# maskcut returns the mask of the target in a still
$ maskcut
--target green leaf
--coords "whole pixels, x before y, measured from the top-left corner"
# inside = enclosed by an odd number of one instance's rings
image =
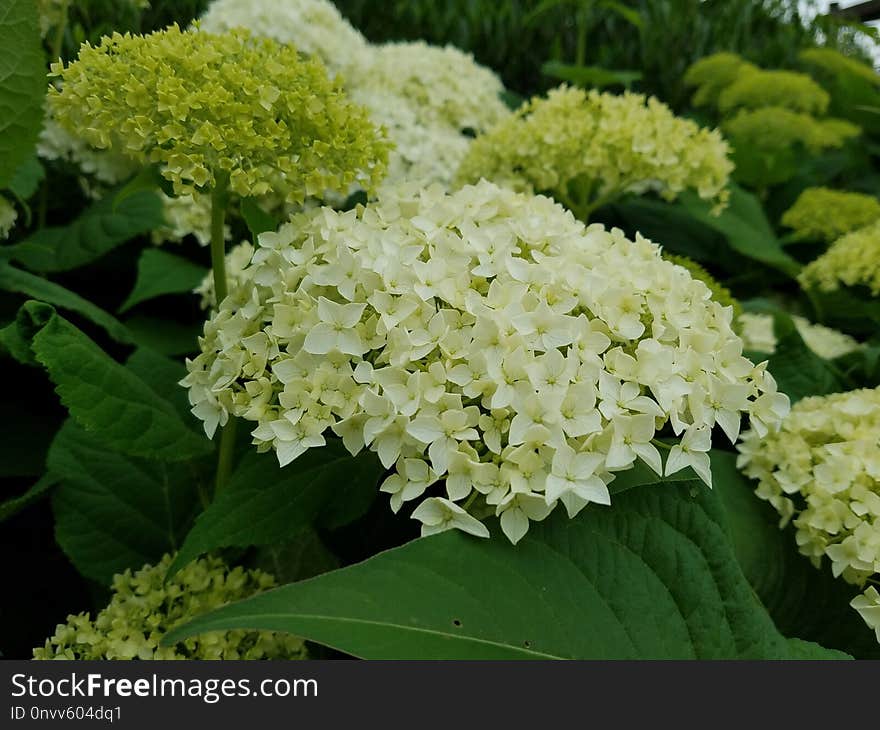
[[[201,333],[201,327],[196,324],[192,324],[141,315],[135,315],[125,320],[125,325],[131,333],[137,343],[166,356],[172,356],[190,354],[198,351],[198,337]]]
[[[32,487],[19,497],[12,498],[0,503],[0,522],[5,521],[43,497],[59,480],[53,475],[46,474],[37,481]]]
[[[132,372],[113,360],[82,332],[55,313],[51,307],[30,301],[21,308],[33,323],[36,331],[32,341],[32,349],[37,360],[46,367],[60,397],[74,419],[100,441],[104,448],[117,450],[132,456],[178,461],[203,455],[213,450],[210,442],[189,428],[169,402],[161,398],[145,383]]]
[[[163,554],[177,550],[199,507],[198,490],[199,475],[191,464],[173,464],[135,459],[108,450],[100,436],[89,433],[68,420],[51,447],[48,460],[49,471],[62,481],[52,500],[56,524],[56,540],[83,576],[108,586],[114,573],[156,562]]]
[[[5,0],[0,10],[0,47],[3,51],[0,61],[0,189],[7,187],[15,172],[32,151],[40,131],[46,87],[46,63],[40,36],[38,12],[34,0]]]
[[[729,658],[789,658],[791,650],[749,587],[732,552],[718,498],[699,482],[644,486],[617,495],[611,508],[589,507],[572,521],[560,510],[533,528],[517,546],[510,545],[497,530],[489,541],[454,532],[420,539],[350,567],[276,589],[203,616],[164,637],[169,642],[210,630],[243,627],[288,631],[359,657],[372,659]]]
[[[191,412],[186,390],[179,385],[179,381],[186,376],[187,372],[185,365],[179,361],[173,360],[147,347],[139,347],[132,354],[125,363],[126,368],[137,376],[161,398],[172,404],[185,420],[191,418]]]
[[[378,492],[378,480],[383,470],[375,455],[367,451],[354,458],[335,439],[320,449],[311,449],[285,468],[280,468],[272,455],[249,452],[233,473],[227,486],[198,518],[169,571],[169,576],[203,553],[223,547],[243,547],[284,542],[315,521],[321,521],[331,528],[338,527],[355,519],[366,511]]]
[[[3,255],[22,264],[33,271],[44,273],[72,270],[101,257],[113,249],[139,235],[160,227],[164,222],[163,208],[159,197],[153,192],[143,191],[130,196],[114,210],[114,196],[110,194],[95,204],[69,225],[61,227],[48,227],[39,230],[20,243],[2,248]]]
[[[162,188],[164,180],[157,165],[149,165],[142,168],[112,196],[112,211],[117,212],[122,204],[129,198],[134,195],[145,191],[154,192]]]
[[[799,263],[785,252],[766,217],[759,201],[754,195],[731,183],[730,189],[731,193],[728,207],[718,216],[711,215],[711,205],[701,199],[694,193],[686,190],[679,198],[679,205],[699,221],[723,234],[727,239],[730,246],[743,255],[777,269],[794,278],[800,270]]]
[[[137,304],[166,294],[189,293],[203,280],[207,272],[206,268],[195,264],[181,257],[166,252],[160,249],[148,248],[143,251],[138,262],[138,274],[134,288],[118,311],[124,312]]]
[[[242,199],[240,205],[240,211],[255,243],[260,233],[276,230],[279,226],[279,222],[276,218],[265,211],[253,198],[248,197]]]
[[[0,289],[24,295],[81,315],[101,327],[116,341],[128,344],[133,341],[132,334],[125,326],[111,315],[80,296],[61,286],[36,275],[21,270],[0,261]]]
[[[799,554],[793,528],[779,529],[779,514],[766,502],[758,498],[754,492],[755,485],[736,469],[735,455],[714,450],[711,455],[714,488],[722,502],[737,558],[745,575],[782,633],[842,650],[859,658],[880,658],[880,648],[873,634],[848,604],[858,590],[832,575],[828,566],[816,570],[809,559]]]
[[[17,196],[20,200],[24,201],[30,198],[36,191],[45,176],[45,170],[36,155],[31,155],[18,167],[8,185],[9,190]]]
[[[575,65],[562,63],[557,61],[548,61],[541,66],[542,74],[587,88],[591,87],[602,88],[609,86],[618,85],[629,88],[632,83],[640,80],[643,76],[641,72],[630,70],[615,70],[594,66]]]

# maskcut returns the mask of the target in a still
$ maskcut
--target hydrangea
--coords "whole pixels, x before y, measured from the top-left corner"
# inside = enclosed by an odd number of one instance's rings
[[[880,201],[874,196],[860,193],[829,189],[824,187],[813,187],[804,190],[791,208],[784,213],[781,219],[783,225],[792,229],[797,238],[830,242],[856,229],[863,227],[880,219]]]
[[[836,50],[829,48],[810,48],[799,52],[799,59],[812,69],[822,73],[829,73],[834,75],[855,77],[880,87],[880,74],[868,64],[843,54]]]
[[[755,109],[766,107],[782,107],[793,111],[816,115],[825,114],[831,97],[815,81],[805,74],[789,71],[767,70],[752,68],[741,68],[733,82],[718,95],[718,107],[721,112],[726,114],[740,108]]]
[[[728,158],[728,146],[717,131],[701,128],[691,121],[676,117],[668,107],[656,99],[630,93],[620,96],[563,86],[550,91],[546,99],[534,97],[513,115],[474,141],[458,173],[462,182],[473,182],[483,177],[518,190],[531,190],[552,195],[584,219],[597,206],[627,192],[655,190],[666,199],[673,199],[685,189],[695,189],[701,198],[723,205],[728,197],[727,184],[732,165]]]
[[[166,242],[181,242],[185,237],[193,235],[202,247],[209,245],[211,234],[211,201],[208,195],[196,192],[192,194],[174,197],[160,194],[163,205],[165,224],[152,232],[153,243],[158,244]],[[230,227],[226,225],[224,231],[226,241],[231,235]]]
[[[799,280],[804,288],[809,289],[815,288],[827,292],[838,290],[841,285],[854,286],[862,285],[868,287],[875,296],[880,294],[880,220],[870,225],[847,234],[835,241],[826,252],[803,268],[799,276]]]
[[[852,601],[850,605],[857,611],[868,626],[875,631],[878,643],[880,640],[880,592],[873,586],[869,586],[862,595],[855,597]]]
[[[348,86],[353,89],[364,89],[391,94],[406,100],[416,115],[420,124],[426,127],[438,125],[461,131],[483,132],[508,116],[509,112],[502,100],[503,84],[493,71],[476,63],[471,55],[451,46],[437,47],[418,41],[405,43],[389,43],[374,47],[363,65],[349,71]]]
[[[700,59],[690,66],[686,72],[683,80],[685,85],[696,87],[692,100],[694,106],[717,106],[720,94],[737,79],[741,71],[759,70],[755,66],[736,54],[727,52],[720,52]]]
[[[805,398],[794,405],[778,433],[764,434],[753,431],[744,433],[737,463],[747,476],[758,481],[756,495],[772,504],[780,515],[782,525],[793,522],[800,552],[809,557],[818,568],[827,557],[834,575],[859,586],[880,570],[880,389],[863,389],[826,396]]]
[[[316,56],[332,71],[346,71],[363,63],[369,45],[363,35],[344,19],[333,3],[327,0],[214,0],[200,20],[200,30],[213,33],[221,33],[237,28],[246,28],[255,35],[271,38],[281,43],[293,45],[303,53]]]
[[[802,317],[793,316],[792,320],[798,333],[812,352],[825,359],[832,360],[858,350],[861,346],[858,341],[846,334],[819,324],[815,324]],[[767,314],[743,313],[739,317],[739,331],[746,350],[769,355],[775,353],[778,342],[775,334],[773,317]]]
[[[230,249],[225,258],[225,268],[229,291],[234,292],[244,287],[247,277],[245,271],[249,265],[254,252],[254,246],[249,241],[243,241]],[[208,272],[199,286],[193,292],[201,297],[200,305],[202,309],[207,310],[216,307],[216,300],[214,288],[214,280],[212,274]]]
[[[110,603],[91,621],[87,613],[69,616],[67,623],[58,625],[54,635],[33,652],[35,659],[102,660],[237,659],[291,659],[306,658],[303,640],[286,634],[263,631],[234,630],[210,632],[186,639],[173,646],[160,646],[160,640],[170,629],[199,615],[273,587],[275,582],[273,577],[261,571],[227,567],[220,559],[209,557],[192,562],[166,582],[166,575],[173,556],[167,555],[156,565],[147,565],[135,572],[129,571],[114,576]]]
[[[179,196],[216,188],[227,178],[230,191],[242,196],[268,193],[271,179],[294,204],[326,190],[345,190],[354,182],[371,189],[383,173],[387,142],[379,138],[365,111],[349,102],[318,60],[303,60],[294,48],[239,30],[220,35],[182,32],[176,25],[146,36],[118,35],[103,38],[97,48],[85,43],[76,62],[52,65],[52,75],[61,78],[61,91],[50,86],[49,101],[58,122],[96,148],[112,148],[143,163],[158,163]]]
[[[8,201],[5,197],[0,196],[0,240],[7,238],[9,234],[14,226],[18,216],[15,206]]]
[[[205,325],[200,355],[187,363],[189,400],[209,435],[231,415],[253,422],[252,438],[259,451],[274,450],[282,467],[336,433],[353,455],[368,447],[392,473],[381,485],[395,511],[413,501],[425,534],[452,527],[487,536],[477,517],[493,511],[513,543],[561,503],[572,517],[588,503],[609,504],[608,482],[640,459],[656,472],[669,474],[691,465],[708,484],[711,427],[717,424],[735,441],[744,413],[755,428],[767,434],[789,410],[767,369],[742,357],[742,343],[731,328],[731,310],[713,301],[709,289],[681,267],[662,259],[659,248],[640,236],[630,242],[620,230],[585,225],[549,198],[518,193],[484,181],[449,194],[438,187],[387,194],[377,203],[342,213],[324,208],[297,215],[275,232],[262,234],[243,281]],[[653,438],[667,425],[682,441],[673,446],[664,468]]]
[[[712,299],[725,307],[731,307],[733,315],[732,321],[735,330],[739,331],[739,320],[742,313],[742,308],[740,303],[732,294],[729,289],[716,280],[705,268],[688,257],[665,253],[663,258],[687,269],[693,278],[704,283],[712,294]]]

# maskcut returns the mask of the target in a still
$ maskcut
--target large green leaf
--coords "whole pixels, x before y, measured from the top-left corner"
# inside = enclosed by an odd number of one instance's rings
[[[207,273],[207,269],[183,258],[158,249],[148,248],[143,251],[138,262],[138,274],[134,288],[118,311],[123,312],[137,304],[166,294],[189,293],[201,282]]]
[[[833,577],[827,564],[821,569],[816,569],[809,560],[798,552],[793,528],[779,529],[779,515],[768,503],[759,499],[754,493],[754,484],[737,470],[733,454],[715,451],[712,455],[713,484],[723,504],[738,560],[745,575],[757,593],[781,632],[845,651],[859,658],[880,658],[880,648],[873,634],[849,604],[857,590],[840,579]]]
[[[0,289],[11,292],[21,294],[81,315],[103,328],[111,337],[120,342],[129,343],[133,341],[132,333],[120,322],[111,315],[73,292],[41,277],[19,269],[0,261]]]
[[[314,522],[319,521],[332,528],[351,522],[367,510],[378,492],[378,480],[383,470],[376,456],[367,451],[354,458],[335,439],[322,448],[310,450],[284,468],[280,468],[272,455],[249,452],[233,473],[228,484],[196,522],[170,569],[172,574],[203,553],[223,547],[265,545],[284,542]]]
[[[20,243],[2,249],[3,255],[20,263],[31,270],[44,273],[70,270],[81,266],[99,258],[137,235],[148,232],[162,225],[164,221],[162,204],[158,196],[152,191],[142,191],[128,197],[114,208],[114,195],[109,195],[95,204],[69,225],[61,227],[50,227],[39,230]]]
[[[589,507],[572,521],[560,510],[533,528],[517,546],[511,546],[495,528],[491,540],[480,540],[454,531],[432,536],[380,554],[360,564],[283,587],[203,616],[166,637],[170,643],[207,630],[245,627],[288,631],[366,659],[718,658],[787,658],[792,651],[757,599],[736,563],[718,497],[697,481],[682,484],[644,485],[617,495],[611,508]]]
[[[147,347],[138,347],[126,361],[126,368],[137,376],[161,398],[172,404],[184,419],[191,419],[191,412],[186,390],[179,385],[179,381],[186,376],[187,372],[183,363],[167,357]]]
[[[56,525],[56,540],[83,576],[87,576],[107,586],[115,573],[156,561],[179,547],[199,507],[198,490],[200,473],[192,464],[173,464],[135,459],[108,450],[100,437],[83,430],[69,420],[58,434],[49,452],[48,467],[51,474],[61,482],[52,499]]]
[[[725,236],[730,246],[743,255],[777,269],[790,276],[796,276],[801,266],[785,252],[768,221],[759,200],[754,195],[731,183],[729,206],[717,216],[712,214],[710,205],[691,192],[684,192],[679,199],[679,205],[698,221],[716,230]]]
[[[46,367],[60,397],[74,419],[83,427],[101,440],[103,447],[139,457],[164,459],[170,461],[183,460],[206,454],[212,450],[211,443],[191,429],[168,401],[160,397],[134,373],[113,360],[77,328],[56,314],[50,306],[29,301],[22,308],[33,324],[32,349],[36,360]]]
[[[0,56],[0,188],[5,188],[20,165],[30,154],[40,131],[46,87],[46,66],[40,35],[38,13],[34,0],[5,0],[0,6],[0,46],[3,50]]]
[[[201,327],[196,324],[190,324],[169,319],[162,319],[138,314],[126,319],[124,323],[137,343],[150,348],[166,356],[172,356],[190,354],[198,351],[198,337],[201,333]]]

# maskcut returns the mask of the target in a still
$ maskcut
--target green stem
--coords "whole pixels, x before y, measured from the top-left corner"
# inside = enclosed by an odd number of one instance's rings
[[[810,288],[803,288],[813,308],[816,322],[820,324],[824,324],[825,317],[824,316],[824,312],[817,294]]]
[[[220,304],[226,297],[228,293],[227,277],[225,267],[225,238],[224,231],[226,211],[228,202],[228,175],[218,176],[211,192],[211,239],[210,246],[215,296],[215,307],[219,309]],[[221,492],[228,481],[232,466],[235,441],[236,419],[231,415],[221,432],[215,481],[214,497]]]
[[[51,63],[60,60],[64,36],[66,30],[68,19],[68,12],[69,0],[65,0],[62,5],[61,12],[62,19],[56,31],[50,50],[52,56]]]
[[[221,431],[220,441],[214,491],[214,499],[223,490],[228,482],[232,469],[237,426],[237,419],[230,415],[229,419]]]
[[[651,442],[653,445],[667,451],[671,451],[672,447],[669,445],[657,439],[652,439]]]
[[[225,237],[224,233],[226,209],[228,201],[228,177],[218,178],[216,184],[211,193],[211,238],[210,247],[215,295],[215,305],[218,309],[220,304],[226,297],[228,292],[225,265]]]

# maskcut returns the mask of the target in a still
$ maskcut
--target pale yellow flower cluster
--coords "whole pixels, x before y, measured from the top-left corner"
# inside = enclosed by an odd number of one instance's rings
[[[0,196],[0,240],[7,238],[15,224],[18,217],[17,211],[14,205],[8,201],[5,197]]]
[[[858,341],[846,334],[819,324],[815,324],[802,317],[793,316],[792,320],[797,330],[807,347],[820,357],[831,360],[853,352],[862,347]],[[738,318],[740,335],[743,341],[745,350],[770,355],[775,353],[778,342],[774,330],[773,316],[767,314],[743,313]]]
[[[792,230],[799,239],[818,240],[830,243],[845,234],[880,220],[880,201],[874,195],[831,189],[824,187],[812,187],[804,190],[793,205],[782,216],[781,223]]]
[[[473,182],[483,177],[516,189],[550,194],[584,218],[597,206],[625,193],[653,190],[668,200],[685,190],[694,189],[701,198],[715,202],[717,208],[723,207],[728,195],[727,184],[732,165],[728,158],[729,147],[717,131],[701,128],[692,121],[677,117],[659,100],[632,93],[616,95],[563,86],[550,91],[546,98],[534,97],[509,118],[475,140],[458,173],[461,182]]]
[[[383,174],[387,143],[378,136],[364,109],[350,103],[339,88],[330,81],[320,61],[302,59],[294,48],[236,30],[222,35],[182,32],[176,25],[146,36],[112,35],[95,47],[85,44],[71,65],[53,64],[53,75],[60,79],[61,89],[49,88],[49,103],[57,122],[98,149],[112,148],[142,163],[157,163],[179,196],[228,184],[229,190],[241,197],[269,193],[271,179],[290,203],[300,203],[307,196],[330,190],[343,191],[355,183],[371,190]]]
[[[283,466],[336,433],[353,454],[369,447],[392,473],[382,485],[394,510],[418,500],[413,516],[422,522],[424,535],[451,527],[487,536],[479,517],[494,512],[513,543],[561,503],[572,517],[590,502],[609,504],[608,483],[640,459],[658,474],[670,474],[691,465],[708,485],[712,426],[717,425],[734,441],[745,413],[755,429],[768,434],[788,411],[788,401],[765,368],[742,357],[742,343],[731,328],[732,310],[712,300],[710,290],[681,267],[662,259],[659,247],[640,237],[631,242],[620,231],[585,225],[549,198],[514,192],[484,181],[448,195],[439,187],[385,194],[378,203],[341,214],[325,207],[296,216],[276,232],[262,234],[242,286],[231,292],[205,326],[200,355],[187,363],[189,399],[209,436],[231,416],[253,422],[252,439],[259,450],[274,450]],[[680,438],[664,461],[652,440],[666,423]]]
[[[828,292],[838,290],[842,285],[868,287],[875,296],[880,294],[880,221],[844,235],[833,243],[826,252],[803,268],[799,276],[799,280],[804,288]]]
[[[781,516],[781,525],[793,521],[799,550],[818,566],[827,558],[835,575],[859,586],[880,570],[880,389],[863,389],[826,396],[806,398],[795,404],[779,431],[768,435],[751,431],[743,434],[738,464],[747,476],[758,481],[757,495],[772,504]]]
[[[805,74],[790,71],[766,70],[742,66],[730,85],[723,89],[718,97],[717,104],[721,113],[728,114],[738,109],[758,109],[766,107],[780,107],[812,115],[823,115],[827,110],[831,98],[815,81]]]
[[[300,659],[306,656],[303,640],[288,634],[263,631],[235,630],[210,632],[186,639],[173,646],[160,646],[161,639],[169,630],[202,614],[274,587],[274,577],[258,570],[230,569],[220,559],[208,557],[192,562],[166,581],[166,576],[173,557],[167,554],[158,564],[114,576],[110,603],[91,620],[87,613],[69,616],[66,624],[59,624],[54,635],[41,647],[34,649],[34,659],[74,660],[279,659]]]

